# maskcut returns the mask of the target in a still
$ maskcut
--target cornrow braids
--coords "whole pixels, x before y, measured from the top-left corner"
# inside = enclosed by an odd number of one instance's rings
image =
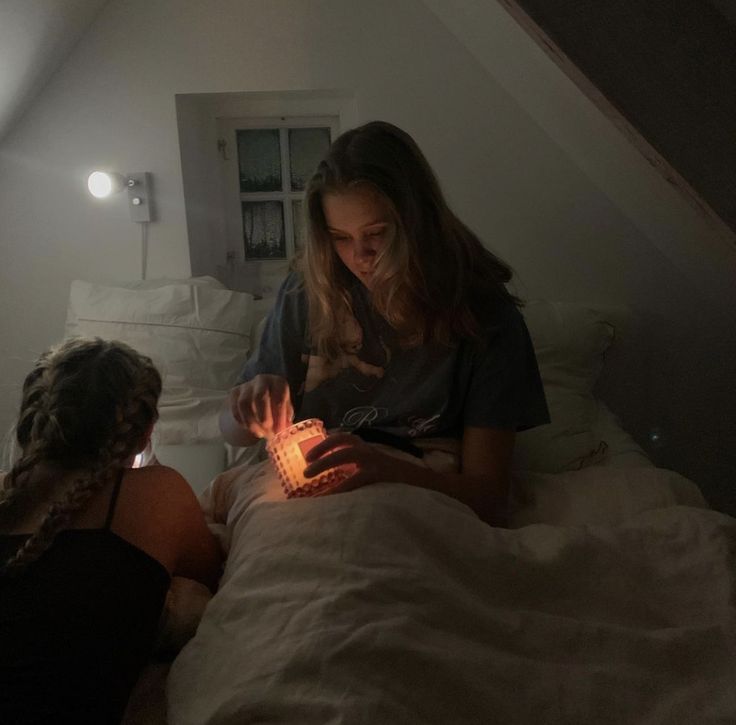
[[[65,495],[51,505],[38,529],[4,565],[5,571],[15,573],[40,556],[51,544],[55,535],[70,522],[72,515],[83,507],[127,462],[144,440],[149,428],[157,419],[157,404],[161,389],[161,378],[151,360],[121,342],[77,338],[66,342],[44,353],[24,382],[21,407],[16,434],[22,454],[7,476],[0,497],[0,525],[29,513],[38,502],[38,493],[50,477],[30,476],[42,464],[49,464],[58,471],[82,471]]]
[[[44,458],[36,445],[33,450],[22,456],[6,476],[3,483],[3,487],[0,491],[0,517],[4,517],[7,511],[17,503],[31,494],[31,485],[22,486],[20,484],[34,466],[38,465]]]
[[[20,487],[20,483],[34,467],[44,459],[44,438],[35,438],[32,433],[37,421],[46,417],[46,413],[49,384],[48,371],[48,361],[50,352],[45,352],[38,360],[34,368],[25,379],[23,386],[23,397],[20,414],[16,427],[16,437],[23,450],[22,455],[5,478],[3,487],[0,491],[0,514],[26,495],[31,494],[27,487]]]
[[[94,493],[103,487],[110,477],[91,470],[75,480],[74,484],[61,501],[52,504],[37,531],[33,533],[12,557],[6,561],[3,567],[3,573],[12,575],[21,571],[24,567],[37,559],[48,549],[57,533],[68,525],[74,513],[82,508],[92,497]]]

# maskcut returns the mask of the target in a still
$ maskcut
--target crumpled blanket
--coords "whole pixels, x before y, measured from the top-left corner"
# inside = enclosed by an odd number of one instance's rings
[[[512,530],[485,526],[468,507],[439,493],[389,482],[323,498],[285,500],[271,468],[261,462],[220,475],[205,498],[208,514],[230,549],[219,591],[207,607],[197,632],[174,661],[167,686],[171,725],[257,722],[318,724],[333,723],[546,723],[736,723],[736,616],[736,520],[706,508],[694,484],[662,469],[588,469],[559,477],[525,478]]]

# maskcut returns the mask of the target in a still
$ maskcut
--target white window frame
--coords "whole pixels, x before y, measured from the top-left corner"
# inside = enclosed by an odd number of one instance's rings
[[[335,116],[260,116],[262,117],[217,118],[218,148],[222,157],[221,171],[222,177],[224,224],[226,239],[226,260],[228,264],[241,263],[245,265],[262,264],[285,267],[295,254],[295,236],[292,201],[304,199],[304,191],[291,191],[291,174],[288,141],[288,130],[294,128],[329,128],[332,141],[339,134],[339,118]],[[278,191],[258,192],[240,192],[240,184],[237,141],[237,131],[245,129],[278,129],[280,134],[282,188]],[[246,259],[241,205],[242,201],[278,201],[283,204],[286,259]]]

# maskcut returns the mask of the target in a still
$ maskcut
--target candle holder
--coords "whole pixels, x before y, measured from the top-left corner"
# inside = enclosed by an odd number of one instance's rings
[[[287,498],[309,496],[337,485],[349,475],[343,467],[332,468],[312,478],[306,478],[302,472],[307,465],[305,455],[315,446],[327,437],[322,420],[312,418],[294,424],[275,435],[265,446],[268,454],[277,471]]]

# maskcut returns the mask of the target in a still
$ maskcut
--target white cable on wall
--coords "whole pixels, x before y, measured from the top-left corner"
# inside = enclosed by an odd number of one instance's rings
[[[141,227],[141,279],[146,280],[147,268],[148,246],[148,222],[139,222]]]

